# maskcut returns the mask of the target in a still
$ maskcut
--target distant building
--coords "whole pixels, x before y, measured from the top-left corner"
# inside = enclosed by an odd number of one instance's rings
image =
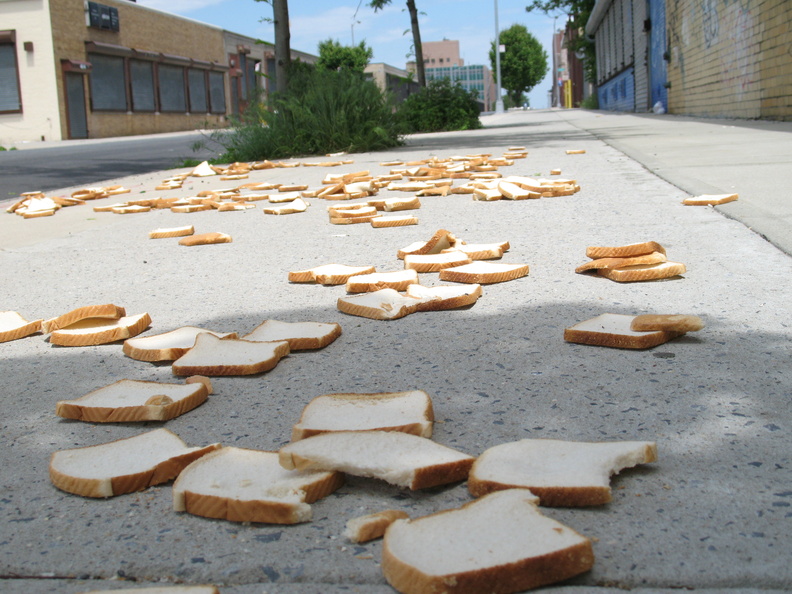
[[[459,41],[446,39],[442,41],[430,42],[422,42],[422,49],[425,68],[437,68],[451,66],[464,66],[464,61],[460,56]]]
[[[397,102],[401,102],[413,93],[417,92],[421,88],[413,78],[412,74],[408,72],[383,63],[376,63],[372,64],[368,64],[364,70],[366,77],[375,82],[382,92],[390,92]]]
[[[583,61],[572,51],[568,47],[569,42],[579,34],[568,22],[566,29],[555,32],[552,39],[553,77],[553,87],[551,91],[551,107],[571,108],[580,106],[581,102],[592,93],[592,85],[584,80]]]

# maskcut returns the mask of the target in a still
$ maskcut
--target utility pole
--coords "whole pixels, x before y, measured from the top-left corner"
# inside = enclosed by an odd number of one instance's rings
[[[504,105],[501,94],[501,78],[500,55],[500,39],[498,17],[498,5],[497,0],[494,0],[495,18],[496,40],[496,65],[497,87],[496,104],[495,113],[504,113]]]

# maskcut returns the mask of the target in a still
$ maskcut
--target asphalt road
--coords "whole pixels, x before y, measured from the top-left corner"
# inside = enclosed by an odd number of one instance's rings
[[[193,151],[193,143],[206,139],[200,131],[181,134],[168,134],[94,142],[86,141],[65,141],[52,146],[0,152],[0,202],[13,199],[23,192],[39,190],[44,191],[83,185],[102,185],[103,181],[161,170],[176,166],[185,158],[206,158],[214,154],[209,150]]]

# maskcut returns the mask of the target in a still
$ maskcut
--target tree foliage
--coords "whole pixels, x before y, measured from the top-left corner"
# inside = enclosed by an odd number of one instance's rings
[[[548,70],[548,57],[540,42],[530,33],[524,25],[516,24],[500,32],[500,44],[505,45],[506,51],[501,56],[500,62],[502,87],[506,90],[511,99],[513,104],[517,104],[522,93],[527,93],[544,78]],[[492,41],[489,54],[492,70],[496,69],[496,41]]]
[[[476,129],[481,128],[476,91],[466,91],[458,82],[453,83],[447,78],[431,80],[429,84],[418,92],[409,96],[399,107],[397,117],[404,133]]]
[[[317,67],[329,70],[347,70],[361,73],[363,72],[373,56],[373,50],[366,46],[365,41],[361,41],[357,46],[342,46],[338,40],[328,39],[318,44],[319,58],[317,62]]]
[[[426,87],[426,81],[424,63],[417,8],[415,4],[415,0],[407,0],[406,3],[410,15],[411,27],[413,38],[413,45],[415,56],[417,81],[421,87]],[[374,8],[375,12],[390,4],[392,0],[370,0],[369,5]]]

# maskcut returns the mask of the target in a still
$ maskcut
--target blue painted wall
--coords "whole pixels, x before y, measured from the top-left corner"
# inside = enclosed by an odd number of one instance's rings
[[[630,67],[604,84],[598,87],[598,92],[599,108],[604,110],[621,111],[635,111],[635,84],[634,69]]]

